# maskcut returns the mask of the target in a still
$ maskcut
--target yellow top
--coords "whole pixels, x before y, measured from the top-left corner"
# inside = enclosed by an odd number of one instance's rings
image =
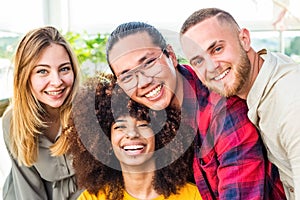
[[[197,188],[194,184],[190,183],[188,183],[183,187],[182,187],[177,195],[175,195],[173,194],[168,197],[167,200],[202,200],[202,199]],[[101,192],[99,192],[97,196],[93,194],[90,194],[86,189],[79,197],[77,200],[105,200],[105,195]],[[138,200],[138,199],[133,197],[130,195],[125,191],[123,200]],[[163,195],[161,195],[154,199],[151,200],[163,200],[165,199]]]

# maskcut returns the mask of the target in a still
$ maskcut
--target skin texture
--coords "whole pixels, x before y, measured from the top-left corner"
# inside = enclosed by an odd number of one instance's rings
[[[155,64],[161,66],[161,72],[153,77],[144,76],[142,73],[138,73],[138,83],[136,87],[126,92],[133,100],[155,110],[160,110],[165,108],[169,105],[175,103],[174,94],[180,102],[182,98],[182,92],[180,88],[182,89],[182,85],[181,81],[178,77],[175,67],[177,63],[175,55],[171,47],[169,45],[166,50],[169,55],[163,54],[161,58]],[[111,68],[117,77],[121,74],[136,67],[144,62],[145,59],[154,58],[158,57],[162,51],[158,46],[154,45],[148,33],[144,32],[138,32],[121,39],[115,44],[109,54]]]
[[[152,199],[159,194],[166,198],[172,194],[178,192],[180,188],[186,184],[188,179],[192,181],[193,144],[186,144],[187,137],[194,137],[192,128],[185,124],[181,124],[181,110],[168,107],[166,110],[160,111],[151,110],[143,105],[137,103],[130,99],[119,86],[114,84],[116,81],[108,82],[106,81],[98,83],[99,79],[96,82],[88,83],[86,88],[90,89],[79,92],[76,101],[76,105],[73,111],[74,120],[70,120],[70,127],[67,131],[70,146],[69,151],[72,155],[74,168],[76,172],[79,187],[85,188],[91,193],[97,195],[99,191],[104,193],[107,199],[122,199],[124,194],[125,188],[128,193],[141,199]],[[132,144],[145,146],[139,150],[125,151],[123,146],[128,146]],[[95,126],[100,127],[104,134],[99,134],[98,129],[91,124],[91,111],[96,113]],[[183,152],[185,145],[191,145],[184,153]],[[163,168],[158,168],[162,163],[166,163]],[[172,141],[174,142],[174,146],[167,146]],[[109,76],[103,80],[109,80],[113,77]],[[178,159],[178,152],[182,153]],[[164,116],[168,118],[162,120]],[[184,134],[180,131],[184,130]]]
[[[155,170],[155,162],[153,156],[155,149],[155,142],[154,133],[151,127],[150,128],[150,123],[145,120],[139,120],[130,116],[126,115],[118,118],[111,128],[111,141],[114,152],[120,163],[123,172],[129,171],[130,172],[137,171],[135,172],[144,171],[151,171]]]
[[[45,104],[46,110],[58,108],[62,105],[72,89],[74,81],[74,75],[71,64],[68,54],[64,48],[60,45],[52,44],[44,50],[41,56],[36,65],[33,69],[30,76],[30,80],[31,88],[32,92],[36,99]]]
[[[193,26],[186,31],[181,38],[181,43],[185,54],[195,71],[200,80],[210,89],[213,90],[226,97],[236,95],[244,96],[244,95],[248,90],[250,71],[251,67],[247,52],[250,48],[250,38],[249,31],[245,29],[239,30],[235,27],[222,25],[217,19],[216,17],[211,17]]]
[[[299,198],[296,187],[300,185],[296,183],[299,164],[299,156],[294,153],[299,152],[296,148],[298,130],[294,119],[298,119],[299,108],[298,104],[299,100],[298,92],[294,92],[299,84],[295,80],[293,76],[297,75],[298,70],[297,65],[292,59],[285,55],[263,49],[257,52],[250,46],[251,41],[248,29],[240,29],[234,18],[228,12],[215,8],[204,8],[193,13],[183,24],[181,30],[181,40],[182,46],[190,62],[197,73],[198,77],[211,89],[225,96],[231,96],[236,95],[246,100],[248,108],[247,114],[250,120],[258,129],[268,152],[268,160],[278,167],[280,175],[280,180],[282,181],[287,199]]]
[[[66,135],[61,132],[67,125],[70,115],[72,107],[72,103],[78,89],[80,80],[79,65],[76,55],[68,42],[56,28],[51,26],[44,26],[28,31],[20,40],[14,54],[13,63],[14,72],[12,104],[3,117],[6,121],[6,127],[4,131],[5,141],[12,163],[11,173],[14,184],[11,184],[10,175],[5,183],[7,190],[3,192],[3,196],[7,196],[8,199],[72,199],[77,197],[81,193],[78,189],[71,159],[66,153],[68,147]],[[49,187],[46,185],[56,185],[56,187]]]

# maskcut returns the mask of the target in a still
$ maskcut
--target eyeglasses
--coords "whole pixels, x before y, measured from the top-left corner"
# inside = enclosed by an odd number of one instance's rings
[[[145,62],[130,70],[122,74],[117,77],[117,82],[121,88],[122,87],[125,91],[128,91],[136,87],[138,82],[138,72],[142,74],[143,76],[152,77],[153,77],[161,72],[161,65],[157,65],[156,67],[156,62],[161,59],[162,56],[165,50],[163,49],[161,54],[158,57],[154,58],[150,58],[146,60],[145,61]]]

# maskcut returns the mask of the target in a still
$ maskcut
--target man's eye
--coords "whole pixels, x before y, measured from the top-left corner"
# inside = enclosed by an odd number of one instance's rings
[[[153,65],[155,63],[156,59],[157,58],[150,58],[152,59],[148,59],[143,65],[144,68],[146,68]]]
[[[194,59],[191,64],[193,66],[200,66],[202,64],[203,60],[203,58],[196,58],[198,59]]]
[[[214,51],[215,52],[217,53],[221,51],[222,49],[222,47],[216,47]]]
[[[126,82],[124,83],[131,81],[133,77],[133,75],[131,74],[125,74],[120,77],[121,82]]]

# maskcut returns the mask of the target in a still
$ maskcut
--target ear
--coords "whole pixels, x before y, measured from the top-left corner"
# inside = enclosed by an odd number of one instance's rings
[[[171,45],[168,44],[166,48],[166,52],[167,51],[169,55],[169,59],[171,59],[171,61],[172,61],[175,68],[177,67],[178,63],[176,55]]]
[[[244,50],[248,52],[251,47],[251,44],[250,33],[247,29],[243,28],[244,29],[241,29],[239,34],[239,38],[241,45],[242,46]]]

